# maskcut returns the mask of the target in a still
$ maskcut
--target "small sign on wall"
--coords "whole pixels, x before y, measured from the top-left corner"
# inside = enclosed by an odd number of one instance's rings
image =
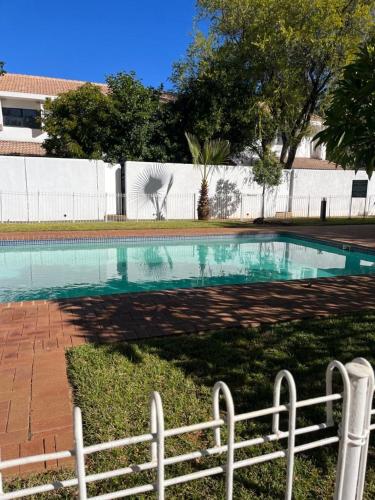
[[[367,198],[368,180],[353,180],[352,185],[352,198]]]

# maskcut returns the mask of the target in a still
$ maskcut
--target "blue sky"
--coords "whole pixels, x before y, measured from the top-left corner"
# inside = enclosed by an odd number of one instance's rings
[[[134,70],[142,80],[144,84],[158,86],[161,82],[168,88],[172,84],[167,80],[171,73],[172,63],[183,57],[191,38],[195,8],[195,0],[0,0],[1,26],[0,59],[6,62],[5,69],[9,72],[68,78],[89,81],[104,81],[105,75],[118,72]]]

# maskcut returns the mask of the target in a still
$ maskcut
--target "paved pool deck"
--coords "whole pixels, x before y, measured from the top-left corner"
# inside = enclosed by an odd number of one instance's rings
[[[344,277],[213,287],[61,300],[0,304],[0,437],[1,457],[5,459],[39,453],[69,449],[72,445],[72,396],[66,372],[65,349],[89,342],[113,342],[204,331],[239,326],[244,327],[310,317],[316,317],[375,308],[375,276],[349,276]],[[278,227],[272,226],[243,228],[130,231],[108,231],[17,233],[0,233],[0,239],[11,240],[104,237],[193,235],[286,232],[375,249],[375,225],[343,226]],[[55,468],[70,464],[69,458],[62,461],[22,467],[10,472],[16,474]]]

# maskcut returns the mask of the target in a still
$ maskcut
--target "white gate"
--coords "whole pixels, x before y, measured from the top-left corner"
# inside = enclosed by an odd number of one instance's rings
[[[206,422],[165,430],[162,401],[159,393],[155,392],[151,395],[150,428],[147,434],[89,446],[84,446],[81,411],[76,406],[74,413],[75,448],[71,450],[33,456],[0,462],[0,471],[20,465],[74,457],[76,462],[76,478],[4,493],[1,485],[0,499],[15,499],[63,488],[77,487],[80,500],[92,499],[105,500],[135,496],[148,492],[155,492],[159,500],[164,499],[168,487],[211,476],[225,474],[226,500],[232,499],[234,470],[277,459],[286,459],[287,476],[284,499],[290,500],[292,496],[295,454],[334,443],[339,443],[339,450],[334,500],[360,500],[363,496],[370,430],[375,429],[375,424],[371,424],[371,417],[375,412],[372,408],[374,388],[374,373],[369,363],[361,357],[345,365],[337,361],[330,362],[326,371],[326,395],[297,402],[296,384],[290,372],[283,370],[277,374],[274,386],[273,407],[236,415],[230,390],[224,382],[217,382],[213,388],[212,419]],[[85,457],[93,453],[146,442],[150,443],[150,461],[148,462],[106,472],[86,475]],[[87,484],[134,473],[157,469],[156,482],[88,498]],[[214,445],[209,448],[171,457],[165,456],[164,441],[170,437],[212,428]],[[165,469],[170,465],[214,455],[223,455],[223,464],[181,476],[165,479]],[[268,435],[243,441],[236,441],[235,426],[237,422],[253,420],[267,415],[272,416],[272,432]],[[296,428],[296,415],[298,409],[323,403],[326,405],[326,418],[324,422],[300,428]],[[296,446],[296,437],[335,427],[333,416],[333,403],[341,400],[342,415],[338,433],[326,438],[313,440]],[[256,446],[267,442],[286,441],[284,449],[238,461],[234,460],[236,450]],[[342,377],[343,393],[332,393],[332,376],[336,369]],[[280,430],[279,423],[280,413],[288,413],[288,430]],[[280,403],[281,387],[284,382],[287,386],[289,397],[287,404]],[[225,417],[220,415],[220,395],[225,403]],[[226,443],[222,442],[221,429],[225,425],[227,429]]]

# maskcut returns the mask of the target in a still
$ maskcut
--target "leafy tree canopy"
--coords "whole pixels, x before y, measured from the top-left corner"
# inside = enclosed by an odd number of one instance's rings
[[[282,166],[276,156],[272,151],[268,151],[263,158],[258,160],[254,165],[252,169],[252,173],[254,181],[260,185],[265,189],[277,186],[280,184],[282,176]]]
[[[258,102],[267,103],[273,122],[283,138],[283,148],[281,160],[288,168],[292,165],[298,144],[308,128],[311,115],[324,106],[325,99],[335,81],[341,76],[343,66],[352,59],[357,47],[368,35],[373,23],[374,0],[264,0],[198,0],[200,18],[208,18],[209,26],[208,36],[198,32],[185,60],[176,66],[174,79],[181,94],[189,94],[189,87],[205,82],[220,89],[218,103],[209,96],[202,109],[208,109],[207,122],[211,112],[212,120],[209,126],[222,127],[223,137],[230,138],[235,150],[248,146],[259,147],[259,138],[256,134]],[[193,109],[192,119],[196,121],[198,127],[204,127],[204,118],[199,113],[199,103]],[[237,135],[236,128],[246,132]],[[232,140],[233,136],[238,137],[237,141]]]
[[[325,129],[316,136],[320,143],[326,143],[328,158],[346,168],[351,168],[356,170],[363,169],[371,176],[375,168],[375,37],[361,49],[356,60],[346,67],[343,76],[334,91],[331,103],[326,113]]]
[[[213,77],[208,74],[203,75],[198,78],[192,78],[179,87],[176,100],[171,106],[172,125],[170,129],[171,142],[175,145],[174,157],[179,161],[189,161],[189,153],[183,133],[184,129],[192,131],[203,140],[224,138],[230,141],[232,154],[240,153],[243,149],[244,144],[248,145],[252,143],[254,121],[251,97],[239,84],[233,85],[233,81],[228,78],[226,73],[222,67],[221,77]],[[240,110],[239,100],[244,105]]]
[[[54,100],[48,99],[45,104],[43,122],[43,129],[49,134],[44,143],[44,147],[50,156],[97,159],[103,158],[103,147],[107,142],[110,135],[109,124],[109,118],[112,106],[110,101],[98,86],[88,83],[79,88],[62,94]]]
[[[121,73],[107,78],[109,90],[109,97],[112,107],[109,126],[112,133],[104,149],[107,159],[111,161],[140,160],[162,161],[164,157],[163,147],[156,139],[159,137],[162,117],[160,97],[161,91],[146,87],[136,78],[134,73]]]
[[[120,73],[107,78],[108,92],[104,93],[98,85],[88,83],[77,89],[60,95],[56,99],[47,101],[43,121],[43,128],[49,134],[44,146],[48,154],[63,157],[102,159],[115,163],[127,160],[161,161],[166,160],[167,137],[163,137],[163,106],[160,101],[160,90],[144,87],[134,74]]]
[[[2,61],[0,61],[0,76],[4,74],[5,72],[4,66],[4,62]]]

